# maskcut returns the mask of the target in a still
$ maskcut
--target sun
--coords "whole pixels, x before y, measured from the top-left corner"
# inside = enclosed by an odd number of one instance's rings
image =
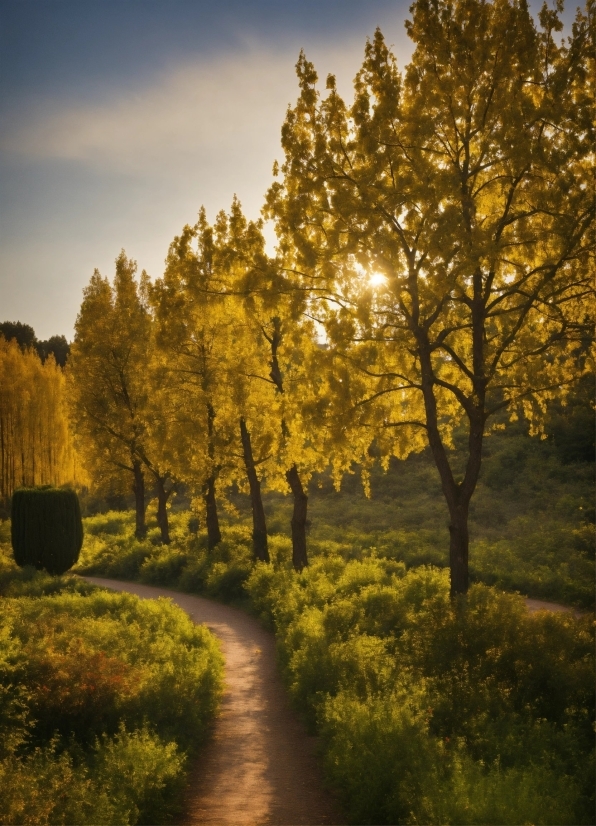
[[[378,287],[383,285],[387,282],[386,276],[381,273],[375,272],[370,274],[369,279],[369,285],[372,287]]]

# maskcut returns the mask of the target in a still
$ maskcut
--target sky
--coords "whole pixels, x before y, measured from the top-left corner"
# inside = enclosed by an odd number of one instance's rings
[[[41,340],[60,333],[71,339],[83,291],[95,268],[111,278],[121,248],[154,278],[161,276],[169,244],[186,223],[193,223],[202,204],[211,220],[238,195],[248,218],[258,218],[275,159],[282,160],[280,133],[287,106],[295,102],[298,90],[294,67],[301,47],[315,64],[324,89],[326,74],[335,73],[341,93],[351,97],[351,82],[362,61],[366,39],[380,26],[403,68],[412,51],[404,29],[409,0],[175,0],[0,0],[0,319],[31,324]]]
[[[62,333],[71,341],[83,291],[95,268],[111,278],[121,248],[154,278],[161,277],[169,244],[187,223],[194,223],[203,204],[211,221],[238,196],[248,217],[258,219],[275,160],[283,161],[279,136],[286,111],[299,94],[294,68],[301,48],[316,66],[323,88],[328,72],[336,74],[340,93],[351,100],[352,81],[362,61],[366,39],[380,26],[403,70],[413,51],[404,29],[411,0],[0,0],[0,321],[19,321],[32,325],[41,340]],[[273,250],[274,234],[270,226],[265,234]],[[570,23],[574,3],[562,18]],[[532,0],[535,12],[543,0]]]

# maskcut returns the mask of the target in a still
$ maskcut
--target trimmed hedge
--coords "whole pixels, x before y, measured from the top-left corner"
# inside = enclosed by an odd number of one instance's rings
[[[71,568],[78,560],[83,540],[83,529],[80,508],[77,495],[73,490],[48,487],[22,488],[15,491],[12,498],[11,525],[11,538],[15,562],[21,567],[29,565],[39,570],[44,569],[52,575],[61,575]]]

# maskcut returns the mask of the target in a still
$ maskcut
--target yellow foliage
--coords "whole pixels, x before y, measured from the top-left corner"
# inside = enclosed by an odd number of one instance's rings
[[[0,500],[9,498],[18,486],[80,484],[86,480],[73,446],[65,403],[65,376],[51,354],[43,363],[34,349],[22,351],[15,339],[8,342],[0,335]]]

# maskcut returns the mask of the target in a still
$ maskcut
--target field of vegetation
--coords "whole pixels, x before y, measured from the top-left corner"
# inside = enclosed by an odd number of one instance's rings
[[[471,510],[471,543],[470,566],[472,580],[533,597],[588,609],[594,606],[594,466],[584,445],[580,457],[568,447],[574,432],[568,426],[562,448],[549,440],[528,437],[520,426],[487,438],[482,474]],[[408,568],[426,563],[441,568],[448,566],[448,514],[441,495],[438,475],[430,457],[424,454],[393,462],[387,475],[378,467],[371,475],[371,498],[365,498],[358,473],[345,478],[340,491],[335,490],[328,476],[319,476],[311,482],[309,505],[309,553],[317,555],[331,547],[346,560],[377,556],[404,563]],[[247,496],[231,493],[225,537],[240,535],[247,549],[229,567],[228,538],[208,555],[197,518],[176,501],[171,509],[172,545],[162,545],[155,520],[143,541],[134,539],[134,515],[116,511],[86,519],[86,539],[78,569],[85,572],[201,590],[224,599],[242,598],[242,584],[251,570],[253,556],[249,539],[250,503]],[[292,511],[290,498],[271,492],[264,496],[268,527],[275,547],[286,544]],[[585,441],[589,442],[590,432],[583,430]]]
[[[7,524],[3,522],[0,549],[0,824],[165,824],[179,808],[185,783],[187,759],[204,740],[220,699],[223,667],[218,645],[207,629],[193,625],[185,613],[165,600],[144,601],[129,595],[107,593],[72,576],[54,577],[30,568],[18,569],[10,559]]]
[[[358,478],[348,479],[345,491],[335,492],[327,478],[316,479],[310,490],[309,566],[300,573],[293,571],[289,522],[292,506],[277,493],[264,496],[270,531],[271,565],[254,561],[247,501],[240,495],[231,496],[238,513],[227,518],[222,541],[211,551],[195,516],[185,509],[171,511],[172,544],[162,545],[156,521],[142,542],[134,538],[134,512],[112,512],[86,518],[86,541],[78,568],[82,571],[164,585],[242,604],[276,631],[281,667],[294,703],[313,731],[321,735],[328,779],[339,791],[353,823],[570,824],[593,822],[593,767],[594,643],[592,618],[542,613],[530,616],[521,597],[511,591],[589,608],[593,603],[592,462],[573,461],[553,443],[528,437],[520,430],[491,436],[472,520],[471,572],[476,584],[453,606],[449,598],[446,515],[441,508],[436,471],[424,455],[393,464],[388,475],[373,474],[371,500],[364,498]]]

